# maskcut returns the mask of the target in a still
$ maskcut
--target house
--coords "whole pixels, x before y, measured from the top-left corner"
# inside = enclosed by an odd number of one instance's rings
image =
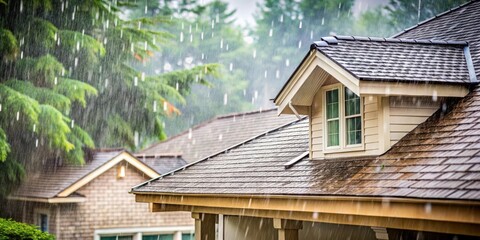
[[[480,1],[472,1],[430,19],[387,39],[370,37],[330,36],[313,43],[311,49],[274,100],[280,114],[298,115],[301,119],[268,131],[180,169],[168,173],[132,188],[136,201],[150,203],[152,212],[190,211],[195,223],[195,239],[329,239],[480,239],[480,87],[478,83],[480,76]]]
[[[8,197],[8,202],[2,204],[3,209],[2,213],[3,217],[10,217],[18,221],[38,225],[42,231],[53,233],[58,239],[96,239],[100,240],[119,239],[168,239],[183,240],[192,238],[193,230],[193,222],[188,214],[179,212],[164,213],[155,215],[149,214],[148,204],[136,204],[134,197],[127,192],[132,186],[187,164],[181,157],[165,155],[149,156],[138,158],[126,151],[117,149],[98,149],[86,155],[91,155],[84,166],[65,165],[56,167],[48,166],[37,174],[29,175],[24,183]]]
[[[242,142],[274,128],[290,123],[296,119],[294,116],[288,115],[277,117],[276,108],[272,109],[262,110],[247,112],[237,113],[219,116],[197,125],[175,136],[173,136],[164,141],[152,145],[138,153],[139,156],[145,155],[147,156],[168,152],[181,153],[183,159],[190,163],[204,158],[217,153],[238,143]]]

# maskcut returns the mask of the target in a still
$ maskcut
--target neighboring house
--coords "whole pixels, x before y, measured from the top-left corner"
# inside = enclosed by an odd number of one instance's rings
[[[480,76],[480,1],[473,1],[424,22],[389,39],[360,37],[326,37],[312,44],[310,51],[274,100],[281,114],[303,114],[309,117],[274,129],[202,159],[181,169],[168,173],[133,188],[137,201],[151,203],[151,212],[190,211],[195,221],[195,237],[199,239],[249,239],[480,239],[480,87],[478,83]]]
[[[139,240],[161,239],[165,240],[170,239],[181,240],[192,239],[193,233],[193,222],[188,214],[177,212],[154,214],[149,214],[149,205],[136,203],[134,196],[128,193],[132,185],[136,185],[149,179],[187,164],[180,156],[157,155],[156,157],[148,157],[136,158],[127,151],[119,150],[96,150],[86,155],[92,155],[83,166],[64,165],[41,170],[38,174],[29,175],[19,188],[9,196],[8,202],[3,205],[4,211],[2,215],[23,222],[38,225],[42,231],[53,233],[58,239],[97,239],[101,240],[120,239],[126,240],[130,239]]]
[[[138,153],[139,157],[143,154],[147,156],[155,155],[157,153],[177,153],[181,154],[183,159],[188,162],[193,162],[219,152],[240,142],[247,140],[271,129],[290,123],[296,119],[294,116],[278,116],[275,109],[264,110],[231,114],[217,117],[200,124],[177,135],[169,138],[165,141],[154,144]]]

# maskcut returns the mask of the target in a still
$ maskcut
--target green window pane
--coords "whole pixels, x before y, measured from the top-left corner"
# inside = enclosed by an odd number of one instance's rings
[[[328,147],[333,146],[339,146],[339,121],[337,120],[333,120],[327,122],[327,145]]]
[[[106,237],[100,237],[100,240],[116,240],[117,237],[115,236],[110,236]]]
[[[326,105],[327,115],[327,119],[338,118],[339,114],[339,102],[338,89],[333,89],[335,90],[327,91],[326,94]]]
[[[134,238],[131,236],[118,236],[118,240],[131,240]]]
[[[182,240],[194,240],[195,238],[193,233],[191,234],[182,234]]]
[[[360,99],[358,95],[357,95],[347,88],[345,88],[345,116],[349,116],[353,115],[360,114]]]
[[[361,117],[354,117],[352,118],[347,118],[346,120],[346,124],[347,134],[346,132],[347,138],[347,145],[359,144],[362,142]]]
[[[173,240],[173,234],[162,234],[158,235],[144,235],[142,236],[142,240]]]

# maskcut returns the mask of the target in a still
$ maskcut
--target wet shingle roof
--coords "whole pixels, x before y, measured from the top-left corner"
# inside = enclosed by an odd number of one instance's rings
[[[467,41],[469,44],[471,52],[471,56],[477,73],[477,79],[480,79],[480,26],[479,22],[480,10],[480,1],[471,1],[461,6],[427,20],[394,36],[397,38],[403,38],[437,40],[458,40]]]
[[[401,81],[406,82],[423,82],[454,83],[467,84],[475,79],[470,79],[466,57],[463,50],[467,46],[467,42],[455,41],[438,41],[395,39],[375,38],[344,36],[334,36],[332,37],[325,37],[320,41],[315,42],[310,48],[316,49],[337,63],[356,77],[361,80]]]
[[[310,195],[373,196],[403,197],[437,199],[480,200],[480,89],[478,86],[474,91],[455,105],[446,113],[439,112],[420,125],[399,142],[387,153],[379,157],[320,160],[302,160],[286,170],[284,164],[308,150],[308,120],[301,120],[250,141],[211,158],[201,161],[175,173],[133,189],[137,193],[146,192],[188,194],[211,194]]]
[[[73,184],[110,160],[123,152],[118,150],[114,150],[112,151],[99,151],[94,153],[92,160],[86,162],[86,164],[82,166],[70,165],[65,165],[55,168],[49,168],[34,174],[29,174],[26,179],[12,195],[18,197],[52,198]]]
[[[92,159],[86,162],[86,164],[82,166],[74,165],[65,165],[54,168],[45,168],[44,170],[37,173],[28,175],[26,179],[15,192],[12,193],[12,196],[17,197],[48,198],[52,198],[73,184],[97,169],[111,160],[115,157],[124,152],[123,150],[104,150],[100,151],[94,151]],[[180,156],[138,156],[138,159],[160,174],[176,169],[186,164],[186,163]]]
[[[290,115],[277,117],[276,109],[270,109],[268,110],[242,113],[238,113],[224,116],[220,116],[192,128],[178,135],[172,137],[165,141],[153,145],[139,152],[139,154],[144,154],[151,155],[167,153],[181,153],[183,159],[190,163],[218,152],[269,130],[283,125],[296,120],[296,117]]]

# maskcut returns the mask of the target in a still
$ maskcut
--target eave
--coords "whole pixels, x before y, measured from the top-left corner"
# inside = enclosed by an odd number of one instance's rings
[[[427,199],[377,197],[317,196],[288,196],[228,195],[181,194],[157,193],[156,194],[136,192],[136,201],[151,203],[151,212],[184,211],[269,218],[277,218],[318,222],[403,229],[480,236],[480,202],[474,201]]]
[[[46,198],[26,197],[25,197],[10,196],[6,198],[10,200],[23,201],[30,202],[49,203],[53,204],[60,203],[81,203],[86,201],[86,197],[60,197]]]

